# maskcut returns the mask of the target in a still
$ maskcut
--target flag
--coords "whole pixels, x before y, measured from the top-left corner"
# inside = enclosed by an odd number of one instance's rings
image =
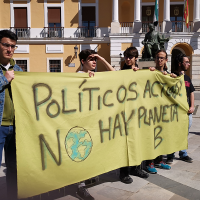
[[[185,3],[184,14],[185,24],[188,29],[189,27],[189,11],[188,4],[188,0],[186,0]]]
[[[159,25],[158,24],[158,0],[156,0],[155,3],[154,16],[154,17],[153,21],[155,26]]]

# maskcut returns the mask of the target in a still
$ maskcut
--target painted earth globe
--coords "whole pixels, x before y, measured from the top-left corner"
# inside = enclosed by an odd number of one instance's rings
[[[68,155],[73,161],[78,162],[84,161],[89,155],[92,149],[93,143],[90,135],[88,131],[81,127],[75,127],[71,129],[70,130],[65,139],[65,145]]]

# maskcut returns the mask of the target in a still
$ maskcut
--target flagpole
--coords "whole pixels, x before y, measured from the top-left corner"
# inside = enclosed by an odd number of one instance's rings
[[[185,33],[186,25],[185,12],[185,10],[186,0],[184,0],[184,10],[183,19],[184,19],[183,26],[183,30]]]
[[[159,0],[158,1],[158,32],[160,32],[159,21]]]

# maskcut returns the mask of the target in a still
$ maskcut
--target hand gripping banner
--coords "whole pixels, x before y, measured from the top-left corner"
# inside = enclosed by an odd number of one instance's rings
[[[94,77],[90,78],[87,73],[37,73],[15,72],[15,78],[12,82],[12,91],[15,110],[16,126],[18,192],[19,198],[25,198],[43,193],[63,187],[67,185],[79,182],[106,172],[125,166],[131,166],[138,165],[144,160],[153,159],[160,155],[172,153],[180,150],[187,149],[188,121],[188,106],[184,81],[183,76],[176,78],[172,78],[168,75],[163,75],[158,71],[143,70],[135,72],[131,70],[95,73]]]

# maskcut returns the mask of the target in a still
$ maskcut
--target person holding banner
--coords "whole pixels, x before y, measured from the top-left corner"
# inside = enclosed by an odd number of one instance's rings
[[[11,200],[17,199],[17,178],[16,157],[15,131],[14,108],[12,99],[11,86],[11,82],[14,78],[14,71],[23,71],[18,65],[16,65],[12,57],[16,48],[17,38],[16,34],[8,30],[2,30],[0,33],[0,118],[1,122],[0,131],[0,167],[2,160],[2,152],[4,147],[5,155],[5,159],[7,170],[6,175],[7,189],[8,199]]]
[[[87,49],[86,50],[82,50],[79,54],[79,57],[82,68],[82,71],[78,71],[77,73],[88,73],[90,77],[94,76],[94,71],[96,67],[97,60],[103,63],[108,71],[115,71],[115,70],[104,58],[97,54],[98,53],[93,50]],[[94,200],[94,198],[93,198],[85,187],[86,184],[89,183],[93,183],[97,181],[94,179],[89,179],[78,184],[78,188],[76,194],[76,195],[79,199],[88,200]]]
[[[188,114],[189,124],[188,132],[189,134],[189,130],[192,124],[192,114],[194,111],[194,92],[195,90],[190,78],[186,75],[185,74],[184,72],[188,70],[190,66],[190,63],[188,57],[184,54],[181,53],[176,56],[174,61],[175,67],[175,72],[174,72],[177,76],[184,75],[185,87],[186,87],[187,99],[189,106]],[[179,155],[180,159],[186,162],[191,163],[193,162],[193,158],[189,157],[186,150],[181,150],[180,152],[179,150]],[[173,163],[174,153],[167,155],[167,159],[166,163],[171,164]]]
[[[123,66],[122,70],[131,69],[133,69],[135,71],[139,70],[137,63],[138,55],[138,50],[134,47],[130,47],[126,49],[123,54],[124,54],[125,62],[124,66]]]
[[[156,51],[156,58],[155,60],[156,64],[156,68],[151,67],[151,69],[152,71],[156,69],[160,71],[165,75],[166,75],[170,72],[167,72],[167,60],[168,60],[166,51],[163,49]],[[157,172],[158,171],[154,168],[157,167],[162,169],[166,169],[168,170],[172,168],[163,161],[163,155],[161,155],[156,158],[157,159],[151,160],[147,160],[146,163],[146,171],[149,173],[156,174]],[[178,77],[173,73],[172,73],[169,75],[173,78],[174,78]]]
[[[133,182],[132,178],[129,176],[130,174],[136,176],[143,178],[148,178],[149,175],[141,169],[141,165],[137,166],[127,167],[124,167],[120,168],[120,177],[119,177],[122,183],[129,184]],[[131,69],[133,69],[135,71],[139,70],[137,63],[136,64],[138,57],[138,50],[134,47],[128,47],[124,52],[125,63],[122,70]]]
[[[82,68],[82,71],[78,71],[78,73],[89,73],[89,77],[94,76],[94,73],[93,73],[96,67],[96,65],[97,61],[98,61],[102,62],[108,71],[115,71],[115,70],[104,58],[97,54],[94,50],[86,49],[87,50],[82,50],[79,54],[79,56]]]

